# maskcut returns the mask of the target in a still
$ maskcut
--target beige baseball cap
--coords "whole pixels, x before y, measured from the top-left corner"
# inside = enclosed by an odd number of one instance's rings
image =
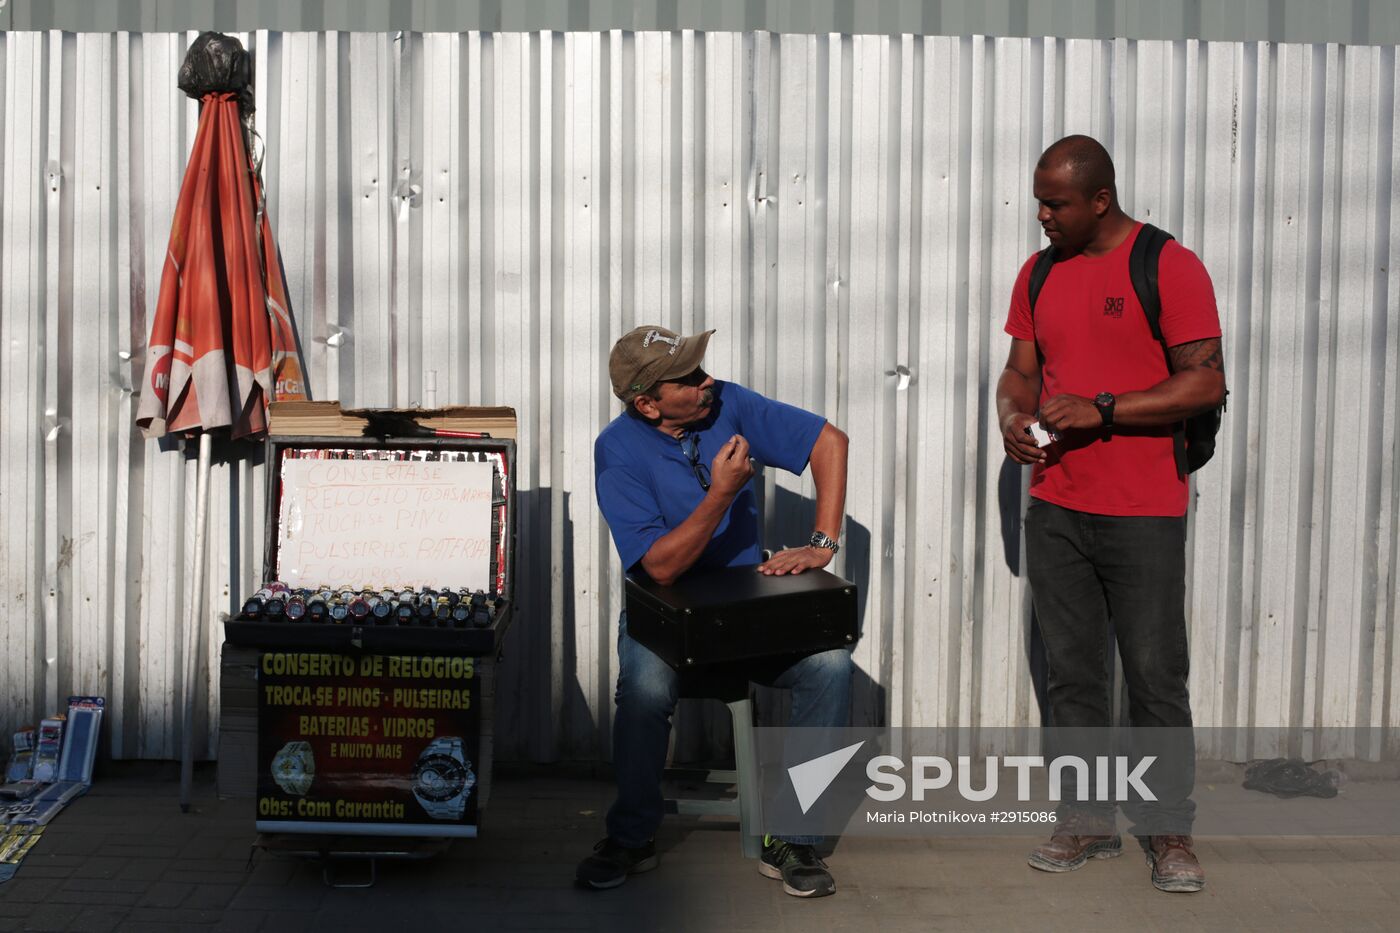
[[[686,375],[700,366],[713,330],[690,336],[681,336],[659,325],[642,325],[627,333],[615,343],[610,354],[609,372],[614,394],[625,402],[649,390],[658,382]]]

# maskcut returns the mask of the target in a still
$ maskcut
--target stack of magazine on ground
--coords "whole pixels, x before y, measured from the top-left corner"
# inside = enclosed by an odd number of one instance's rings
[[[8,881],[16,872],[22,859],[41,837],[45,826],[73,799],[86,791],[91,784],[101,719],[106,704],[103,697],[70,697],[66,714],[43,719],[37,730],[24,728],[15,734],[12,755],[5,772],[5,782],[0,788],[0,882]]]

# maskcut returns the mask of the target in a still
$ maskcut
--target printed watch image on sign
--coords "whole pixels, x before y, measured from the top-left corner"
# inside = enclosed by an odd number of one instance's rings
[[[438,736],[420,755],[413,769],[413,794],[428,815],[438,820],[460,820],[476,781],[468,760],[464,756],[462,738],[454,736]]]
[[[432,657],[268,652],[260,656],[258,688],[259,733],[257,827],[260,831],[438,836],[475,836],[477,820],[477,763],[480,744],[479,677],[472,657]]]

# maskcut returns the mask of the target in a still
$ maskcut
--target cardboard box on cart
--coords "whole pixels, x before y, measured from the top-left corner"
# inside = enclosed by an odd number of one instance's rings
[[[337,402],[272,405],[267,453],[268,521],[263,579],[316,588],[454,591],[458,587],[487,592],[496,606],[489,624],[364,618],[314,622],[263,618],[226,623],[224,696],[240,698],[243,708],[224,709],[230,751],[244,764],[256,748],[255,780],[241,767],[229,784],[256,788],[256,825],[260,832],[445,837],[474,835],[490,791],[494,663],[514,610],[515,497],[515,415],[509,408],[343,412]],[[409,428],[400,436],[365,436],[366,427],[387,413]],[[486,434],[481,437],[411,436],[416,428]],[[248,698],[256,697],[256,741],[248,733]],[[221,740],[221,793],[225,773]]]

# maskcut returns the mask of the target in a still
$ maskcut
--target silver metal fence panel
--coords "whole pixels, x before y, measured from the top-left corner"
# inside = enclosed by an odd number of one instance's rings
[[[3,547],[0,551],[0,584],[6,622],[0,629],[0,704],[19,715],[28,715],[45,689],[47,668],[42,663],[47,601],[44,565],[39,549],[45,517],[44,472],[45,435],[57,425],[46,426],[41,394],[44,379],[46,316],[44,305],[44,206],[47,194],[44,123],[45,77],[48,45],[43,35],[8,36],[2,43],[4,119],[0,165],[4,182],[0,195],[0,338],[3,342],[0,374],[0,499],[5,517]]]
[[[617,411],[604,368],[610,343],[638,322],[716,331],[709,370],[825,414],[852,437],[845,547],[835,567],[861,585],[864,638],[857,648],[856,721],[1001,726],[1039,721],[1038,664],[1019,527],[1028,477],[1003,462],[993,392],[1008,346],[1002,326],[1015,272],[1039,243],[1029,179],[1038,152],[1065,132],[1090,132],[1112,149],[1127,210],[1164,226],[1203,258],[1217,287],[1232,396],[1216,460],[1193,479],[1189,592],[1194,710],[1202,725],[1389,725],[1397,720],[1396,576],[1400,576],[1396,294],[1400,294],[1395,47],[1216,42],[691,32],[637,33],[244,33],[257,59],[257,115],[268,195],[314,395],[355,406],[509,404],[520,414],[519,616],[501,666],[499,754],[540,760],[607,756],[622,572],[593,498],[592,439]],[[193,463],[174,447],[141,440],[130,427],[171,219],[198,112],[174,85],[189,33],[10,33],[0,36],[0,170],[3,488],[1,728],[36,719],[72,691],[112,696],[115,754],[169,758],[177,747],[178,663],[191,594]],[[261,575],[266,475],[258,449],[227,447],[218,460],[200,708],[216,720],[218,620]],[[760,483],[769,543],[796,544],[811,530],[811,481],[768,470]],[[677,751],[704,752],[728,731],[713,707],[683,713]],[[1311,754],[1380,753],[1319,746]]]
[[[1391,0],[1354,0],[1348,3],[1316,3],[1309,0],[1256,0],[1246,3],[1202,3],[1198,0],[1038,0],[1034,3],[989,3],[970,0],[887,0],[877,3],[793,3],[786,0],[714,0],[701,4],[654,3],[632,0],[480,0],[468,4],[450,0],[419,0],[410,4],[375,4],[349,0],[132,0],[118,4],[97,4],[75,0],[8,0],[0,9],[0,29],[95,31],[167,32],[184,29],[375,32],[402,30],[428,32],[568,30],[582,32],[608,30],[738,32],[765,30],[777,33],[823,34],[1058,36],[1095,39],[1124,36],[1137,40],[1205,39],[1214,41],[1337,42],[1393,46],[1400,38],[1400,11]]]

